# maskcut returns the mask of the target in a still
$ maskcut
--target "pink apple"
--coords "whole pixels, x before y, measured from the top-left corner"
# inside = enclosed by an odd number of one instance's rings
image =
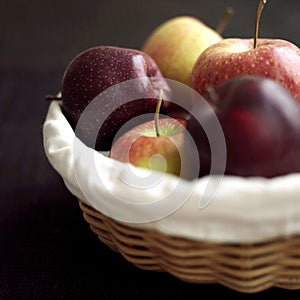
[[[225,39],[206,49],[199,57],[195,64],[192,72],[191,85],[198,92],[203,95],[207,88],[216,87],[226,80],[243,75],[255,75],[269,78],[275,80],[288,90],[299,102],[300,100],[300,49],[295,45],[289,41],[276,39],[258,39],[256,48],[253,47],[254,43],[253,39],[248,39],[232,38],[230,39]]]
[[[268,0],[260,0],[256,14],[254,37],[253,39],[241,39],[237,38],[225,39],[210,47],[199,56],[193,68],[191,78],[191,86],[202,95],[209,88],[215,88],[223,82],[229,79],[245,75],[254,75],[272,79],[279,83],[291,93],[294,98],[300,101],[300,49],[295,45],[288,41],[280,39],[258,39],[259,24],[263,9]]]
[[[183,146],[184,137],[184,133],[186,122],[182,120],[169,118],[162,118],[158,120],[158,128],[159,136],[157,136],[157,132],[155,128],[155,121],[149,121],[139,125],[120,136],[112,146],[109,156],[112,158],[125,163],[131,163],[136,166],[154,170],[163,171],[179,176],[181,169],[181,150]]]

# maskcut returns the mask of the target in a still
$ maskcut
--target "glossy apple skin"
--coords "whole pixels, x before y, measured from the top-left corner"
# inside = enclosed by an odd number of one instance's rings
[[[244,75],[255,75],[270,78],[278,82],[288,89],[295,99],[300,100],[300,50],[297,46],[286,40],[270,39],[258,39],[257,48],[253,49],[253,39],[240,39],[234,38],[232,39],[224,39],[208,48],[201,54],[195,64],[192,72],[191,87],[202,95],[208,87],[216,87],[228,79]]]
[[[226,81],[215,89],[213,93],[206,94],[206,99],[210,102],[223,130],[227,148],[227,158],[225,174],[247,177],[258,176],[268,178],[300,172],[300,106],[285,88],[273,80],[256,76],[244,76]],[[207,175],[210,171],[211,155],[208,141],[202,128],[195,119],[191,118],[186,127],[194,138],[199,152],[200,163],[204,165],[199,176]],[[199,102],[193,109],[192,113],[203,115],[203,122],[210,124],[212,116],[199,110]]]
[[[85,50],[74,58],[67,67],[63,77],[61,90],[62,96],[62,109],[66,117],[72,126],[75,127],[82,113],[91,101],[100,94],[109,88],[119,83],[134,79],[143,79],[143,84],[137,83],[134,87],[129,90],[124,88],[118,98],[106,97],[101,97],[101,101],[94,110],[90,121],[85,124],[81,124],[81,128],[77,128],[76,134],[89,146],[99,150],[106,151],[110,149],[112,141],[117,131],[127,122],[137,116],[149,113],[154,113],[156,106],[160,88],[165,91],[164,97],[168,96],[169,88],[155,62],[146,54],[137,50],[118,47],[104,46],[99,46]],[[91,137],[96,134],[91,131],[100,129],[95,143]],[[142,93],[145,97],[142,99],[136,99],[135,95]],[[124,96],[137,100],[129,102],[123,100]],[[128,128],[138,125],[134,123],[127,123]],[[144,80],[148,77],[153,77],[156,81]],[[165,108],[162,108],[162,114]],[[112,114],[108,113],[113,110]]]
[[[221,40],[222,38],[218,33],[196,18],[189,16],[180,16],[169,19],[158,26],[149,36],[143,45],[142,50],[154,59],[164,76],[169,79],[175,80],[188,85],[190,84],[190,78],[193,66],[201,52],[209,46]]]
[[[162,171],[179,176],[181,171],[181,150],[183,146],[184,138],[184,130],[187,123],[183,120],[177,120],[169,118],[162,118],[159,120],[160,136],[156,136],[154,121],[146,122],[130,130],[117,139],[113,145],[109,154],[110,157],[119,161],[126,163],[130,163],[136,166],[144,168],[151,169],[158,171]],[[165,165],[162,161],[157,155],[162,156],[165,161]]]

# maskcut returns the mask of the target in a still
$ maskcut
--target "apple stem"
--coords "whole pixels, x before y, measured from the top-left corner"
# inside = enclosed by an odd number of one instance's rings
[[[260,0],[256,15],[255,27],[254,36],[254,49],[258,48],[257,47],[258,35],[260,19],[261,19],[262,12],[266,3],[267,3],[267,0]]]
[[[156,107],[154,119],[155,124],[155,128],[156,136],[158,137],[160,136],[158,123],[159,119],[159,115],[161,106],[162,104],[162,99],[163,91],[161,88],[159,92],[158,101]]]
[[[233,15],[234,15],[234,9],[231,7],[227,7],[225,11],[225,13],[223,17],[218,25],[215,30],[217,33],[221,35],[224,31]]]

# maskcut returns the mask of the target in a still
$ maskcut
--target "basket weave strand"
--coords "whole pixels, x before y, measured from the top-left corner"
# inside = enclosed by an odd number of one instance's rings
[[[275,286],[287,289],[300,289],[300,237],[296,236],[285,239],[277,239],[262,243],[244,244],[217,243],[191,240],[167,235],[159,232],[132,227],[117,222],[90,207],[79,200],[79,204],[85,220],[90,226],[91,230],[98,236],[101,241],[113,250],[119,252],[130,262],[142,269],[147,270],[168,272],[183,281],[197,284],[218,283],[240,292],[249,293],[255,293]]]

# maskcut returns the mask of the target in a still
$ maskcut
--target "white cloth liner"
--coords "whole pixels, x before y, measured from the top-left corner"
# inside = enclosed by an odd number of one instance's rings
[[[94,150],[87,147],[76,138],[73,130],[64,116],[58,101],[53,101],[50,105],[43,128],[43,137],[45,153],[50,163],[63,179],[65,184],[71,193],[96,209],[131,226],[153,229],[170,235],[203,241],[238,243],[248,243],[261,242],[276,238],[286,238],[300,233],[300,174],[292,174],[271,179],[257,178],[244,178],[225,175],[214,197],[202,210],[199,205],[209,179],[205,177],[193,182],[181,180],[169,174],[159,178],[161,174],[157,174],[159,183],[148,189],[140,189],[124,182],[124,178],[129,180],[133,171],[146,176],[148,171],[117,162]],[[169,195],[174,199],[174,205],[167,207],[168,214],[163,211],[166,206],[156,206],[157,199],[163,199]],[[82,152],[82,156],[90,155],[95,166],[95,170],[74,152],[74,145]],[[185,202],[180,201],[180,197],[185,197]],[[221,178],[215,177],[216,182]],[[157,208],[163,209],[158,213]]]

